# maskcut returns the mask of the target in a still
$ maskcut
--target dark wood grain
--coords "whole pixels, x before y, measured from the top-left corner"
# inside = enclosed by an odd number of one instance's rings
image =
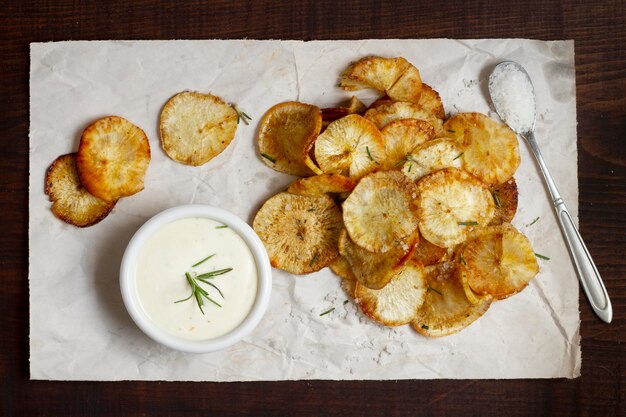
[[[267,416],[334,415],[440,416],[445,415],[507,416],[550,415],[577,416],[626,416],[626,162],[626,2],[556,1],[491,3],[441,1],[420,3],[408,1],[383,2],[263,1],[226,1],[154,2],[143,0],[118,2],[4,1],[0,6],[0,134],[0,229],[0,315],[0,415],[5,416],[93,416],[122,415],[147,416],[210,413]],[[610,293],[615,313],[612,325],[604,325],[593,315],[585,299],[581,298],[581,325],[583,357],[582,377],[574,380],[332,382],[316,381],[261,383],[181,383],[131,382],[101,383],[28,381],[28,220],[28,100],[29,42],[77,39],[245,38],[263,39],[308,39],[411,38],[449,37],[454,38],[513,37],[575,40],[576,60],[580,202],[580,228]]]

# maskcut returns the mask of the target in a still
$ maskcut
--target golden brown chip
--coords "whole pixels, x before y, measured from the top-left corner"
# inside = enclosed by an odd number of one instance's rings
[[[344,291],[351,299],[355,299],[356,286],[357,282],[356,280],[346,279],[342,279],[341,284],[341,286]]]
[[[61,155],[52,163],[47,172],[46,179],[46,192],[53,204],[51,209],[54,215],[65,222],[80,227],[90,226],[101,221],[110,213],[117,201],[108,201],[100,199],[92,195],[81,185],[76,167],[76,153]]]
[[[324,132],[317,137],[314,148],[316,161],[323,172],[340,174],[352,177],[359,178],[366,174],[379,168],[380,162],[385,160],[385,148],[380,131],[368,120],[359,115],[352,114],[332,122]]]
[[[373,253],[359,246],[351,240],[345,228],[340,234],[339,241],[339,252],[348,262],[357,281],[368,288],[377,289],[383,288],[389,281],[392,277],[395,271],[399,268],[409,259],[415,243],[405,246],[399,245],[384,253]]]
[[[280,172],[300,176],[308,176],[314,174],[304,161],[304,150],[307,146],[311,146],[321,129],[322,123],[321,111],[318,107],[303,103],[290,101],[278,104],[270,108],[261,120],[258,137],[259,150],[263,161],[272,168]]]
[[[363,116],[372,121],[379,129],[383,129],[386,125],[396,120],[413,119],[423,120],[429,122],[434,128],[437,136],[443,135],[442,126],[442,120],[436,117],[426,110],[417,104],[405,102],[394,102],[390,104],[382,104],[375,108],[370,108]]]
[[[389,96],[385,95],[373,101],[370,105],[367,109],[367,110],[376,108],[383,105],[388,105],[393,103],[394,101]]]
[[[350,114],[357,114],[361,115],[365,113],[366,109],[365,105],[357,98],[353,96],[347,104],[346,106],[339,107],[325,108],[321,108],[323,125],[325,124],[324,128],[331,122],[346,116]]]
[[[344,72],[340,80],[339,86],[346,90],[351,91],[366,88],[373,88],[380,91],[384,91],[393,99],[399,101],[418,102],[421,93],[422,83],[419,71],[405,59],[401,57],[393,58],[371,57],[365,57],[349,66]]]
[[[340,211],[331,198],[324,194],[306,196],[284,193],[279,193],[266,201],[254,218],[253,227],[266,247],[272,266],[294,274],[305,274],[317,271],[330,264],[338,255],[338,244],[339,234],[343,226]]]
[[[425,239],[420,239],[413,252],[411,260],[418,262],[425,266],[433,265],[441,262],[448,257],[448,250],[444,248],[439,247],[431,243]]]
[[[352,271],[351,267],[347,259],[340,255],[329,265],[330,269],[338,276],[345,280],[355,281],[356,277]]]
[[[417,183],[418,193],[417,203],[418,207],[419,228],[421,236],[437,246],[448,248],[463,242],[472,228],[486,226],[492,219],[495,211],[493,198],[486,185],[466,172],[451,168],[434,172],[424,177]]]
[[[422,90],[418,104],[424,109],[431,114],[436,117],[440,119],[445,119],[445,114],[444,107],[438,92],[433,89],[433,88],[426,84],[422,84]]]
[[[132,195],[144,189],[144,179],[151,157],[149,141],[143,130],[123,118],[116,116],[110,116],[98,120],[87,127],[82,134],[76,159],[76,164],[81,182],[88,192],[102,200],[113,201],[123,197]]]
[[[467,274],[467,281],[471,290],[478,295],[490,295],[497,299],[502,299],[517,293],[527,286],[530,281],[538,272],[538,265],[532,246],[527,238],[508,223],[504,223],[500,226],[489,226],[475,235],[469,237],[459,250],[465,260],[458,265],[462,272]]]
[[[407,155],[411,153],[415,148],[423,143],[432,139],[435,137],[435,131],[432,125],[428,122],[422,120],[412,119],[403,119],[394,121],[386,125],[381,131],[385,144],[386,152],[385,167],[389,169],[398,168],[407,159]]]
[[[309,195],[335,193],[343,193],[352,191],[356,185],[357,181],[353,178],[348,177],[338,174],[322,174],[296,180],[291,184],[287,190],[288,193],[303,195]]]
[[[356,283],[355,298],[363,313],[376,321],[388,326],[397,326],[409,323],[415,318],[417,310],[423,304],[426,293],[427,286],[423,267],[419,264],[409,262],[397,271],[385,287],[377,290],[368,288],[358,282]]]
[[[491,298],[485,298],[476,304],[472,304],[466,297],[462,286],[455,272],[454,264],[443,263],[425,268],[425,274],[427,282],[427,290],[424,302],[417,311],[417,315],[412,322],[412,326],[423,335],[431,337],[442,337],[458,332],[468,326],[484,314],[491,304]]]
[[[460,148],[453,139],[447,138],[439,138],[425,142],[418,146],[406,154],[405,161],[402,165],[402,172],[409,178],[414,181],[418,180],[429,173],[446,168],[456,168],[460,169],[462,166],[462,152]]]
[[[513,176],[520,163],[519,145],[515,133],[507,126],[502,123],[491,119],[487,116],[480,113],[459,113],[446,121],[443,127],[446,135],[455,139],[463,149],[464,168],[487,184],[492,185],[504,183]]]
[[[406,244],[414,235],[418,226],[417,211],[413,201],[417,195],[417,190],[415,184],[398,171],[381,171],[364,176],[343,204],[343,220],[351,239],[358,245],[372,252],[385,252],[398,245]]]
[[[512,176],[509,180],[502,184],[490,187],[495,203],[495,214],[493,219],[489,225],[499,225],[505,222],[511,222],[516,212],[518,204],[518,188],[515,180]]]
[[[160,117],[160,134],[162,148],[171,159],[186,165],[198,166],[206,163],[221,153],[232,141],[236,132],[238,121],[238,112],[219,97],[209,94],[185,91],[177,94],[170,98],[163,108]]]

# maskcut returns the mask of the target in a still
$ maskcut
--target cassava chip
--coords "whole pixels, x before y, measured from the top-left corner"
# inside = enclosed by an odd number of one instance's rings
[[[402,172],[409,178],[414,181],[418,180],[429,173],[446,168],[462,168],[462,153],[460,148],[453,139],[445,138],[439,138],[427,142],[415,148],[406,155],[402,168]]]
[[[490,187],[494,199],[496,212],[493,219],[489,225],[498,225],[504,222],[511,222],[516,212],[518,203],[518,188],[515,179],[512,177],[504,183]]]
[[[381,131],[385,145],[386,152],[385,167],[391,169],[398,167],[406,160],[407,156],[418,146],[435,137],[435,131],[432,125],[428,122],[421,120],[413,119],[395,120],[386,125]]]
[[[484,314],[491,304],[491,298],[486,298],[473,305],[466,297],[462,286],[457,276],[454,272],[454,265],[449,263],[442,263],[425,268],[425,273],[427,284],[427,290],[424,302],[417,311],[417,315],[412,322],[412,326],[423,335],[431,337],[442,337],[458,332],[468,326]]]
[[[410,257],[414,244],[403,246],[399,245],[384,253],[376,253],[368,251],[355,243],[351,240],[345,229],[340,233],[339,244],[339,253],[347,260],[354,275],[357,281],[368,288],[377,289],[383,288],[389,281],[392,277],[395,271],[403,265]]]
[[[418,193],[417,203],[418,207],[419,228],[421,236],[437,246],[448,248],[464,241],[472,228],[476,226],[485,226],[492,220],[495,211],[493,198],[486,185],[474,177],[461,170],[450,168],[434,172],[424,177],[417,183]]]
[[[423,304],[426,294],[427,286],[423,266],[409,262],[397,271],[389,282],[384,288],[377,290],[368,288],[357,282],[355,293],[355,300],[365,315],[380,323],[389,326],[397,326],[409,323],[414,320],[418,308]]]
[[[350,91],[366,88],[372,88],[386,92],[388,96],[397,101],[418,102],[421,94],[422,83],[419,71],[410,63],[405,59],[401,57],[394,58],[372,57],[366,57],[350,65],[343,73],[339,85],[344,89]]]
[[[355,299],[355,294],[357,282],[356,280],[346,279],[342,279],[341,284],[341,286],[344,291],[351,299]]]
[[[76,158],[76,163],[81,183],[89,193],[103,200],[114,201],[122,197],[132,195],[144,189],[144,179],[151,157],[149,141],[143,130],[123,118],[116,116],[110,116],[98,120],[86,128],[82,134]]]
[[[162,148],[171,159],[186,165],[198,166],[206,163],[221,153],[233,141],[238,123],[238,115],[235,109],[216,96],[209,94],[185,91],[177,94],[170,98],[163,108],[160,117],[160,134]]]
[[[298,179],[291,184],[287,190],[288,193],[303,195],[311,195],[333,193],[344,193],[352,191],[356,185],[357,181],[353,178],[348,177],[338,174],[322,174],[304,178]]]
[[[340,255],[329,265],[330,269],[338,276],[345,280],[355,281],[356,278],[347,259]]]
[[[346,116],[350,114],[359,114],[361,115],[365,113],[366,109],[365,105],[357,98],[353,96],[347,104],[348,105],[340,107],[324,108],[321,109],[323,126],[325,124],[326,126],[331,122]]]
[[[400,244],[405,244],[412,238],[418,227],[418,220],[414,203],[417,191],[415,184],[398,171],[381,171],[364,176],[343,204],[343,221],[351,239],[358,245],[372,252],[385,252]]]
[[[317,137],[314,148],[316,161],[322,171],[326,173],[334,173],[359,178],[368,173],[379,168],[380,162],[385,160],[385,148],[380,131],[368,120],[359,115],[352,114],[332,122],[323,133]]]
[[[417,104],[405,102],[396,102],[388,104],[382,104],[375,108],[370,108],[363,116],[373,122],[379,129],[383,129],[386,125],[396,120],[413,119],[423,120],[429,122],[435,130],[436,135],[443,135],[442,126],[442,120],[434,116],[429,112]]]
[[[100,199],[92,195],[81,185],[76,167],[76,153],[61,155],[52,163],[47,172],[46,181],[46,192],[53,204],[51,209],[54,215],[67,223],[80,227],[90,226],[104,219],[114,207],[117,201],[108,201]]]
[[[300,176],[308,176],[314,174],[303,159],[305,148],[310,147],[321,130],[322,122],[321,110],[315,106],[303,103],[290,101],[273,106],[267,111],[260,123],[258,138],[259,150],[263,161],[272,168],[280,172]]]
[[[444,248],[439,247],[431,243],[425,239],[420,239],[414,250],[412,254],[412,260],[420,263],[424,266],[434,265],[440,262],[449,257],[448,254],[449,250]]]
[[[463,151],[464,168],[487,184],[494,185],[503,183],[512,177],[520,163],[519,145],[515,133],[507,126],[480,113],[459,113],[446,121],[443,127],[446,135],[454,138],[459,144]]]
[[[474,236],[470,236],[459,250],[464,259],[464,263],[459,263],[459,267],[467,276],[468,285],[473,292],[479,295],[490,295],[497,299],[502,299],[517,293],[527,286],[530,281],[538,272],[538,265],[532,246],[527,238],[508,223],[504,223],[500,226],[490,226],[479,232]]]
[[[317,271],[330,264],[338,255],[338,244],[339,234],[343,226],[340,211],[331,198],[323,194],[318,195],[304,196],[287,193],[280,193],[267,200],[257,213],[252,226],[263,242],[268,253],[272,266],[294,274],[305,274]]]
[[[422,92],[418,104],[424,109],[432,115],[440,119],[444,119],[445,115],[444,107],[438,92],[433,89],[433,88],[426,84],[422,84]]]

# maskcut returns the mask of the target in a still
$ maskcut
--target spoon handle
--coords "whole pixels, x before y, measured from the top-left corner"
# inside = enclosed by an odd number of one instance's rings
[[[580,282],[591,306],[600,319],[607,323],[612,321],[612,306],[607,292],[600,275],[586,247],[580,234],[575,226],[568,210],[560,195],[544,161],[534,137],[534,132],[530,132],[523,135],[530,147],[540,168],[553,201],[559,223]]]

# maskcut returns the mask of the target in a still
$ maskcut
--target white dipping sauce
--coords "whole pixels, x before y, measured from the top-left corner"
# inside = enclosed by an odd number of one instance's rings
[[[230,228],[223,228],[221,223],[205,218],[185,218],[167,224],[152,235],[140,250],[135,271],[137,293],[143,309],[154,323],[172,335],[191,340],[205,340],[215,338],[225,334],[237,327],[248,315],[255,301],[257,293],[257,272],[255,260],[250,250],[242,238]],[[191,287],[185,276],[186,271],[192,276],[227,268],[234,268],[229,272],[207,280],[222,290],[223,298],[216,289],[206,284],[198,282],[201,287],[206,290],[211,298],[220,304],[221,308],[204,298],[203,315],[194,297],[179,303],[174,302],[188,297],[191,293]],[[215,255],[196,267],[191,267],[211,254]]]

